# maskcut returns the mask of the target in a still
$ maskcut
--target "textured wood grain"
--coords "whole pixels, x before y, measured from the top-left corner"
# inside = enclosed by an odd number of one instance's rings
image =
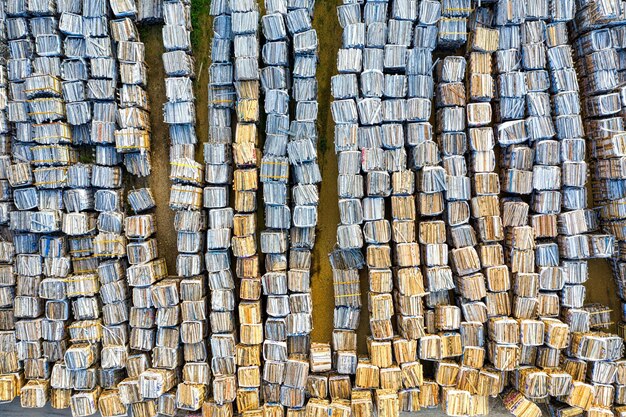
[[[0,404],[0,416],[5,417],[71,417],[71,413],[69,409],[63,410],[58,410],[54,409],[48,404],[45,408],[39,409],[27,409],[21,408],[19,398],[8,404]]]
[[[69,409],[65,410],[54,410],[48,405],[42,409],[22,409],[18,399],[9,404],[0,404],[0,417],[71,417],[71,413]],[[502,405],[500,399],[492,399],[490,402],[490,410],[489,415],[492,417],[511,417],[511,415]],[[401,417],[446,417],[444,413],[440,409],[432,410],[424,409],[419,412],[414,414],[403,413]],[[547,410],[543,409],[544,415],[548,415]]]

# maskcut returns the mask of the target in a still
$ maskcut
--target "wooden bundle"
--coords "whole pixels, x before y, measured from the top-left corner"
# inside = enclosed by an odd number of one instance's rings
[[[524,397],[520,392],[512,389],[510,389],[504,394],[503,401],[505,408],[506,408],[517,417],[536,417],[541,415],[541,411],[537,405]]]

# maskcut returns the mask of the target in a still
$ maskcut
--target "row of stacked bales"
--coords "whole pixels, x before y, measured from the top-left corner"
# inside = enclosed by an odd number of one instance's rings
[[[210,13],[213,17],[213,36],[211,48],[211,64],[208,69],[209,79],[208,91],[209,133],[204,148],[205,173],[204,206],[208,219],[207,242],[205,260],[208,276],[208,288],[210,292],[210,363],[213,376],[211,397],[203,406],[203,411],[209,415],[227,415],[233,412],[233,403],[236,399],[236,383],[237,365],[247,366],[256,363],[259,352],[242,346],[241,355],[237,354],[236,306],[240,315],[255,316],[260,313],[260,305],[242,302],[237,305],[235,273],[231,263],[231,237],[241,230],[255,225],[248,225],[245,217],[235,222],[231,198],[233,153],[232,140],[234,127],[232,122],[235,99],[235,91],[233,81],[233,43],[231,27],[232,18],[228,0],[211,2]]]
[[[14,271],[14,251],[12,235],[9,229],[10,212],[15,209],[12,199],[12,190],[7,177],[7,170],[11,163],[10,145],[11,141],[11,125],[8,119],[8,108],[9,88],[6,58],[7,54],[6,2],[2,1],[0,5],[0,51],[3,57],[0,67],[0,97],[1,175],[0,230],[3,238],[1,252],[2,263],[0,269],[0,401],[5,402],[11,401],[19,395],[24,379],[19,362],[16,346],[15,322],[13,308],[13,301],[17,283]]]
[[[232,250],[237,262],[236,275],[239,280],[239,290],[240,306],[251,307],[250,312],[240,311],[239,318],[239,335],[236,351],[244,353],[243,358],[246,362],[238,365],[236,383],[231,388],[228,394],[235,397],[237,412],[242,413],[248,411],[253,412],[260,409],[262,402],[260,381],[261,377],[261,364],[260,357],[264,335],[260,304],[262,290],[261,267],[259,252],[263,252],[264,246],[275,242],[260,241],[257,232],[257,211],[258,205],[257,196],[259,177],[259,135],[258,128],[261,110],[259,58],[260,60],[260,35],[259,31],[260,13],[259,6],[256,1],[244,0],[229,0],[228,5],[231,11],[231,24],[233,48],[233,77],[236,120],[232,149],[234,168],[233,174],[234,204],[234,226],[232,240]],[[230,352],[235,350],[235,345],[228,345]]]

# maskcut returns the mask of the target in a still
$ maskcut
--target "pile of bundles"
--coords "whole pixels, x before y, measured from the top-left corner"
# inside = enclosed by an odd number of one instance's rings
[[[441,3],[441,17],[438,23],[437,44],[439,48],[448,49],[455,49],[463,46],[467,42],[470,27],[468,27],[468,18],[473,9],[473,4],[472,0],[443,0]],[[440,3],[436,0],[431,0],[435,3]]]
[[[209,135],[204,147],[205,176],[204,203],[208,218],[205,261],[211,300],[209,307],[210,327],[210,365],[213,377],[212,384],[212,400],[205,403],[205,409],[216,413],[220,410],[231,410],[236,397],[237,380],[236,365],[247,362],[245,349],[237,356],[236,345],[237,341],[235,313],[235,278],[231,264],[231,238],[234,231],[240,235],[244,229],[253,234],[256,226],[255,217],[239,215],[235,224],[234,211],[230,204],[233,171],[232,138],[233,131],[232,118],[236,95],[233,82],[233,57],[231,53],[233,46],[231,28],[232,18],[228,0],[211,2],[210,12],[213,17],[213,35],[211,51],[211,65],[209,69],[208,105],[209,109]],[[244,302],[239,303],[239,314],[260,315],[260,306],[251,301],[249,309]],[[244,273],[241,268],[256,267],[256,260],[252,259],[248,266],[238,262],[237,271]],[[247,274],[252,278],[256,278],[258,271],[250,270]],[[247,281],[241,281],[241,288],[247,285]]]
[[[601,208],[607,234],[601,233],[596,211],[587,209],[585,143],[578,84],[566,23],[575,17],[574,2],[505,0],[483,7],[456,2],[365,1],[361,3],[346,2],[337,9],[343,37],[337,60],[338,73],[331,82],[336,149],[339,167],[338,187],[340,214],[336,248],[330,256],[335,282],[333,357],[334,380],[354,373],[353,387],[333,394],[327,409],[350,398],[353,411],[373,398],[382,416],[441,405],[447,415],[462,416],[487,414],[489,397],[504,393],[504,405],[517,416],[541,415],[535,401],[546,401],[555,415],[589,413],[608,415],[626,404],[622,337],[601,331],[611,323],[606,306],[584,304],[589,259],[612,257],[619,193],[617,165],[604,165],[600,200],[615,199],[613,209]],[[585,113],[597,112],[589,121],[602,143],[594,148],[597,169],[605,152],[617,161],[622,151],[619,93],[616,103],[598,95],[616,87],[620,59],[610,45],[623,41],[618,2],[588,2],[579,14],[581,66],[587,79],[580,85],[594,96]],[[355,343],[360,306],[359,268],[368,268],[369,356],[357,358]],[[467,24],[466,56],[447,56],[433,63],[432,50],[464,44]],[[613,27],[584,32],[589,22]],[[450,30],[450,16],[460,22],[469,15],[469,21]],[[436,127],[428,123],[434,106]],[[499,145],[501,160],[496,161],[495,145]],[[395,332],[389,319],[397,314]],[[610,103],[616,111],[604,114]]]
[[[163,0],[142,0],[137,2],[137,15],[136,19],[138,23],[147,24],[163,23]]]
[[[122,187],[122,162],[130,174],[141,176],[149,175],[149,128],[144,49],[132,20],[137,14],[134,2],[57,1],[6,2],[6,19],[2,19],[9,53],[6,70],[2,72],[3,95],[9,98],[1,129],[4,135],[2,165],[3,184],[2,223],[10,229],[13,241],[3,239],[2,298],[3,312],[0,333],[0,401],[9,401],[20,394],[23,407],[42,407],[49,401],[54,408],[70,408],[75,416],[93,415],[100,409],[103,415],[119,415],[131,402],[137,415],[152,415],[156,402],[136,402],[117,389],[127,375],[136,376],[142,370],[127,363],[147,364],[147,355],[130,356],[131,351],[150,351],[156,335],[149,283],[165,276],[164,263],[156,261],[156,241],[148,239],[156,230],[152,215],[125,217],[125,202]],[[156,206],[148,189],[138,189],[128,194],[129,205],[136,214]],[[134,286],[132,295],[138,309],[130,308],[130,286]],[[82,160],[94,159],[94,163],[78,163],[80,151]]]
[[[266,133],[260,172],[265,210],[265,229],[261,233],[261,251],[264,255],[265,273],[262,278],[263,293],[267,295],[266,305],[265,338],[263,342],[263,397],[265,402],[290,407],[301,407],[305,404],[304,385],[305,379],[295,379],[285,372],[292,372],[291,366],[304,367],[311,347],[310,341],[312,304],[310,289],[311,252],[315,242],[315,229],[317,222],[318,189],[316,184],[322,180],[317,161],[317,84],[316,77],[318,41],[316,32],[311,25],[313,2],[307,1],[290,6],[286,0],[266,3],[266,13],[262,18],[262,29],[266,41],[262,49],[263,68],[261,72],[261,86],[265,97]],[[295,111],[290,122],[290,109]]]
[[[195,99],[193,87],[194,63],[191,53],[191,15],[190,2],[181,0],[166,0],[163,4],[164,25],[162,31],[164,49],[163,60],[166,75],[165,88],[167,101],[164,105],[164,122],[169,125],[170,147],[170,178],[172,182],[169,205],[175,212],[174,227],[177,233],[176,275],[152,285],[152,301],[157,309],[157,339],[153,354],[152,373],[153,384],[158,379],[164,382],[146,398],[159,399],[159,413],[170,415],[178,409],[194,411],[200,409],[209,389],[210,377],[209,352],[205,337],[208,333],[206,288],[204,260],[205,229],[207,220],[202,211],[203,203],[204,166],[195,160],[197,139],[195,129]],[[230,212],[213,213],[210,221],[226,224],[233,221]],[[209,244],[217,245],[224,242],[227,238],[215,239],[209,235]],[[155,363],[154,355],[158,352],[163,360]],[[140,386],[144,374],[140,374]]]
[[[588,146],[592,177],[593,199],[599,207],[599,215],[602,229],[616,237],[617,249],[613,264],[613,273],[617,288],[617,295],[622,299],[622,314],[618,329],[622,337],[626,332],[626,227],[626,212],[623,205],[626,200],[626,172],[622,166],[623,162],[626,157],[626,129],[623,110],[626,105],[626,89],[623,84],[626,67],[626,24],[624,4],[613,1],[605,2],[608,8],[604,9],[604,3],[593,1],[577,13],[571,36],[575,39],[571,47],[581,93],[583,97],[582,112],[585,117],[584,124],[586,133],[589,137]]]
[[[260,382],[261,378],[261,351],[263,339],[263,325],[261,317],[261,296],[262,288],[257,243],[257,203],[259,154],[257,126],[260,120],[260,73],[259,69],[260,47],[259,30],[260,12],[256,1],[222,0],[211,2],[210,12],[213,16],[214,35],[212,49],[212,64],[209,69],[209,139],[205,146],[206,177],[208,185],[205,189],[205,206],[210,214],[206,258],[211,294],[211,367],[214,376],[212,398],[203,405],[207,415],[232,415],[234,401],[239,412],[259,409],[261,402]],[[239,334],[234,316],[236,305],[239,313]],[[239,300],[236,304],[235,279],[239,282]],[[229,204],[230,187],[234,188],[234,202]],[[231,269],[231,252],[236,259],[236,265]],[[235,109],[236,123],[231,122]]]
[[[123,2],[115,7],[117,0],[111,0],[111,6],[117,19],[110,21],[112,39],[117,53],[117,59],[119,63],[119,81],[117,93],[119,106],[117,123],[118,127],[115,133],[115,144],[117,152],[123,156],[126,169],[130,174],[141,177],[146,177],[151,173],[149,106],[148,97],[145,89],[147,84],[147,68],[145,62],[145,47],[139,36],[138,30],[132,19],[136,16],[136,10],[124,8],[127,4]]]
[[[441,405],[447,415],[459,417],[488,414],[489,397],[502,396],[505,405],[516,417],[538,417],[542,401],[554,416],[626,416],[626,370],[622,337],[607,332],[611,319],[607,306],[584,303],[589,258],[610,258],[617,247],[613,273],[626,306],[625,174],[626,138],[622,107],[626,107],[626,10],[620,0],[499,0],[481,5],[467,0],[346,0],[337,9],[342,35],[331,89],[338,171],[339,223],[335,250],[331,254],[335,304],[332,343],[312,343],[311,270],[321,176],[317,160],[317,94],[318,36],[312,25],[314,0],[265,0],[263,17],[257,0],[211,0],[213,27],[208,101],[209,129],[203,164],[197,162],[190,2],[186,0],[58,0],[0,1],[0,48],[9,59],[0,62],[0,403],[20,398],[22,407],[71,408],[73,416],[174,416],[182,410],[211,417],[252,416],[322,417],[327,415],[391,417]],[[150,134],[145,55],[134,21],[164,21],[165,121],[169,126],[171,198],[177,240],[176,276],[170,276],[157,251],[155,201],[149,187],[123,191],[123,172],[141,177],[150,175]],[[357,356],[357,330],[364,297],[369,317],[368,356]],[[596,211],[587,207],[587,145],[589,149]],[[257,225],[258,195],[263,197],[264,226]],[[360,269],[367,270],[368,288],[360,288]],[[260,150],[258,129],[264,118],[265,140]]]
[[[9,86],[6,61],[1,60],[0,65],[0,188],[0,321],[0,401],[11,401],[18,395],[24,382],[24,377],[20,370],[19,358],[16,345],[15,321],[13,308],[17,282],[14,272],[15,251],[12,241],[12,235],[9,229],[10,214],[15,208],[13,202],[12,189],[7,177],[7,171],[11,163],[11,125],[8,119],[8,108]],[[4,58],[7,54],[6,9],[6,1],[0,1],[0,52]]]

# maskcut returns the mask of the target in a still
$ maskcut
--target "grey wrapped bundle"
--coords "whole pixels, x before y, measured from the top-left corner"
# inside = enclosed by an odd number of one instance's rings
[[[185,209],[198,210],[202,205],[202,189],[189,185],[173,185],[170,197],[170,206],[172,209],[185,210]]]
[[[191,277],[200,274],[204,268],[203,261],[203,257],[199,254],[188,254],[180,253],[177,257],[176,263],[176,267],[177,275],[183,277]]]
[[[91,107],[89,103],[84,101],[79,102],[67,103],[66,107],[67,115],[67,120],[69,125],[77,126],[85,124],[91,122]]]
[[[115,131],[115,148],[119,153],[138,152],[144,152],[150,149],[150,136],[148,132],[144,130],[131,127]]]
[[[27,187],[29,188],[15,189],[13,197],[13,202],[18,210],[27,210],[32,209],[37,207],[39,203],[39,199],[37,189],[33,187]]]
[[[124,164],[128,172],[132,175],[143,177],[150,175],[151,170],[150,153],[131,153],[124,155]]]
[[[60,36],[56,34],[45,34],[35,36],[35,49],[38,55],[44,57],[56,57],[61,55],[62,45]]]
[[[339,73],[357,73],[361,71],[363,58],[363,54],[361,49],[350,48],[346,49],[339,49],[337,60],[337,68]]]
[[[125,84],[131,85],[135,85],[144,86],[147,84],[147,69],[142,60],[141,62],[131,63],[126,63],[124,62],[120,63],[120,81]]]
[[[39,97],[57,97],[61,95],[61,83],[56,77],[49,75],[33,75],[25,79],[24,89],[27,99],[31,99]]]
[[[191,51],[191,46],[190,31],[186,27],[179,25],[164,25],[162,31],[163,39],[163,43],[166,51]]]
[[[88,80],[86,88],[87,98],[90,100],[107,100],[111,101],[115,99],[115,89],[116,85],[113,80],[101,79],[97,79],[93,80]]]
[[[193,102],[168,102],[164,104],[164,122],[168,124],[192,124],[195,120],[195,107]],[[147,126],[147,123],[143,123],[140,127]],[[131,113],[137,114],[136,110]],[[120,110],[121,113],[124,110]]]
[[[171,170],[170,171],[170,180],[177,183],[185,183],[195,185],[201,185],[204,174],[203,176],[203,165],[189,158],[183,158],[179,159],[173,160],[170,163]]]
[[[262,57],[264,62],[268,65],[273,65],[288,66],[288,46],[286,42],[282,41],[278,41],[264,44],[262,51]],[[267,67],[261,70],[262,73],[269,71]]]
[[[281,40],[285,39],[287,35],[286,30],[285,21],[281,13],[265,14],[261,20],[262,30],[265,37],[268,41],[274,41]]]
[[[259,10],[254,10],[235,12],[231,13],[232,23],[232,31],[234,35],[255,34],[257,30],[259,19]]]
[[[190,10],[189,5],[184,2],[176,1],[172,1],[168,2],[163,2],[163,16],[164,24],[172,26],[177,25],[188,27],[190,27]]]
[[[68,169],[65,167],[40,167],[33,170],[34,180],[35,186],[39,189],[51,189],[62,188],[67,185],[68,175]],[[12,182],[10,175],[9,181]]]
[[[171,51],[163,54],[162,58],[166,76],[186,76],[190,77],[194,76],[194,61],[192,56],[182,51]]]
[[[206,228],[206,219],[202,212],[194,211],[177,211],[175,215],[174,223],[175,229],[179,232],[190,232],[196,233],[201,231]]]
[[[296,55],[303,54],[312,54],[317,55],[318,44],[317,33],[318,32],[313,29],[303,32],[295,34],[293,38],[294,48],[294,52]]]
[[[438,33],[437,44],[443,48],[454,48],[461,45],[467,41],[467,19],[463,17],[449,17],[443,16],[437,21],[438,29]],[[439,2],[430,2],[434,4]]]
[[[354,74],[339,74],[331,77],[331,88],[332,94],[335,99],[346,99],[355,98],[358,96],[359,86],[358,88],[357,76]],[[365,87],[363,90],[370,91],[370,88]]]
[[[167,100],[171,102],[186,101],[194,101],[193,86],[190,78],[186,77],[171,77],[165,79],[165,95],[167,96]]]
[[[437,127],[439,132],[452,132],[461,131],[465,130],[465,123],[466,119],[464,107],[445,107],[447,108],[442,108],[437,111]]]
[[[116,42],[127,41],[139,41],[139,34],[137,28],[134,23],[130,17],[125,17],[118,19],[112,20],[110,24],[111,35],[112,39]],[[71,20],[75,19],[73,16]],[[63,18],[64,14],[60,17]],[[69,12],[65,13],[69,15]]]
[[[99,233],[94,239],[94,254],[100,257],[111,258],[122,257],[126,255],[126,239],[121,235],[113,233]]]
[[[34,99],[29,101],[28,105],[30,113],[36,123],[52,122],[60,120],[65,116],[64,106],[62,100],[55,98],[42,98],[38,99]]]

